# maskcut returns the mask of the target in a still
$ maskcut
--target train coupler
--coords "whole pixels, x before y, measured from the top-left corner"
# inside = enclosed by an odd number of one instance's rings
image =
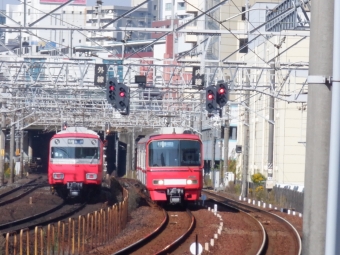
[[[69,192],[71,196],[79,196],[81,190],[83,185],[82,183],[72,182],[68,182],[67,185],[67,189],[69,189]]]
[[[171,189],[167,189],[167,194],[169,197],[169,202],[172,204],[181,203],[182,198],[184,193],[184,190],[179,188],[169,188]]]

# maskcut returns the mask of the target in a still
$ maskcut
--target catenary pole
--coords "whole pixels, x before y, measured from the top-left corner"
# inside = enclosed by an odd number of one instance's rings
[[[225,107],[225,113],[224,115],[226,119],[225,120],[224,127],[220,127],[223,128],[224,128],[224,135],[223,139],[224,147],[224,153],[223,172],[223,182],[225,178],[228,171],[229,153],[229,125],[230,127],[229,118],[229,107],[228,103]],[[225,184],[228,185],[228,184],[229,183]]]
[[[251,91],[247,90],[244,93],[244,102],[246,106],[244,109],[244,113],[243,134],[243,147],[242,152],[243,156],[242,177],[242,191],[241,195],[244,197],[248,197],[248,177],[249,157],[249,109],[248,109],[250,105],[250,92]],[[246,86],[250,86],[249,82],[249,78],[248,71],[245,72],[247,72],[246,77],[247,83],[246,81]]]
[[[4,184],[4,170],[5,172],[4,166],[5,160],[4,162],[5,154],[5,138],[6,124],[6,120],[5,113],[3,112],[5,108],[4,107],[4,102],[2,102],[2,106],[1,111],[2,109],[1,116],[1,121],[0,140],[0,186],[3,186]]]
[[[331,87],[318,79],[310,79],[314,76],[319,77],[328,77],[332,75],[333,44],[334,0],[314,0],[311,15],[311,28],[309,56],[310,60],[309,67],[309,74],[307,124],[306,147],[305,176],[303,218],[303,234],[302,251],[303,255],[323,255],[325,252],[326,225],[328,178],[330,140],[331,103],[332,99]]]
[[[340,40],[340,1],[334,1],[334,11],[333,56],[332,94],[331,119],[331,123],[329,165],[328,187],[327,210],[326,238],[325,245],[325,255],[334,255],[339,254],[340,248],[340,244],[338,241],[340,237],[340,217],[339,213],[340,211],[339,206],[340,188],[339,190],[340,182],[340,159],[339,155],[340,151],[340,137],[339,133],[340,127],[340,46],[339,48]]]
[[[14,152],[15,134],[15,125],[12,125],[10,131],[10,151],[9,155],[10,159],[10,179],[9,181],[10,183],[14,183]],[[14,117],[13,119],[15,119]]]
[[[269,119],[273,122],[268,122],[269,126],[268,147],[268,179],[271,180],[273,179],[273,174],[274,168],[273,164],[274,138],[274,110],[275,98],[273,97],[269,97]],[[271,89],[274,93],[275,89],[275,64],[271,62],[270,67],[271,67],[270,74],[270,79]]]
[[[22,130],[24,129],[20,130],[20,178],[23,178],[23,173],[24,167],[23,162],[24,164],[24,150],[23,152],[24,148],[24,130]],[[21,120],[21,128],[24,127],[24,120]],[[22,116],[24,116],[24,110],[22,110]]]

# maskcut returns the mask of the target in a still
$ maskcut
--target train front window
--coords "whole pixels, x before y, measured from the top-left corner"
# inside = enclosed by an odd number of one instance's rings
[[[154,141],[149,144],[149,166],[167,167],[168,166],[201,166],[201,143],[197,141],[187,140],[164,140],[162,141]]]
[[[96,147],[52,147],[51,152],[51,158],[55,158],[55,159],[59,158],[68,159],[99,159],[99,149]]]

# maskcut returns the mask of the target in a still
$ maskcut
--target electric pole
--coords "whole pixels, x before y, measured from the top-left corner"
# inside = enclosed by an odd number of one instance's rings
[[[223,177],[225,178],[227,171],[228,173],[228,168],[229,150],[229,115],[229,107],[228,103],[225,107],[225,113],[224,115],[226,119],[225,118],[224,127],[224,138],[223,136],[224,144],[224,155],[223,172]]]
[[[329,0],[313,0],[313,10],[311,14],[310,48],[309,53],[308,101],[307,122],[306,149],[304,197],[303,220],[303,245],[302,249],[304,255],[325,254],[325,247],[327,204],[328,178],[329,174],[330,134],[331,111],[332,95],[331,86],[322,81],[321,77],[332,77],[333,43],[334,13],[334,3],[337,1]],[[338,136],[331,139],[339,139]],[[331,224],[338,224],[336,221]]]
[[[243,133],[243,158],[242,179],[242,191],[241,195],[245,197],[249,196],[248,195],[248,175],[249,155],[249,106],[250,102],[249,97],[250,99],[250,92],[249,90],[245,90],[244,95],[244,102],[246,106],[245,108],[244,106],[244,112]],[[249,87],[249,82],[248,69],[246,72],[246,87]]]
[[[272,95],[269,98],[269,118],[272,122],[271,124],[269,121],[269,125],[268,146],[268,159],[267,166],[268,166],[267,170],[268,176],[268,180],[272,182],[273,178],[273,168],[274,170],[273,164],[273,160],[274,140],[274,113],[275,99]],[[270,78],[271,90],[273,94],[275,91],[275,64],[271,62],[270,67]]]

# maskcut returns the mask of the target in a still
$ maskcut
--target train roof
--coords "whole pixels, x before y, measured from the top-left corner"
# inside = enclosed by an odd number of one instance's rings
[[[185,130],[184,128],[165,127],[160,129],[154,133],[145,136],[144,138],[140,139],[138,143],[143,143],[149,141],[147,140],[167,139],[196,139],[200,140],[199,135],[195,134],[189,130]]]
[[[67,127],[66,130],[63,130],[57,133],[53,136],[53,138],[58,137],[66,137],[73,136],[78,137],[82,136],[93,137],[99,138],[99,136],[95,131],[87,129],[86,127]]]

